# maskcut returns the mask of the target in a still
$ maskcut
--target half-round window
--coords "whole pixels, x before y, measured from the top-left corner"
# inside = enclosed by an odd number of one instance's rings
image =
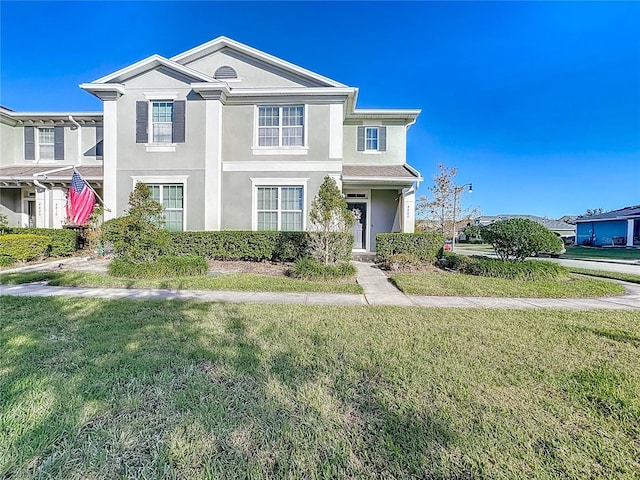
[[[219,79],[233,79],[237,78],[237,74],[236,72],[232,67],[228,66],[221,66],[216,70],[214,74],[214,78]]]

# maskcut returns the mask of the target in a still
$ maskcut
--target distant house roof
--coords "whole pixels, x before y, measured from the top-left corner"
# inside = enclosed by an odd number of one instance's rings
[[[595,215],[580,217],[575,221],[578,223],[590,222],[594,221],[615,220],[624,220],[632,218],[640,218],[640,204],[635,206],[631,206],[616,210]]]
[[[556,220],[532,215],[516,214],[500,214],[502,215],[488,216],[480,216],[475,219],[477,224],[483,225],[487,225],[496,221],[517,218],[522,218],[537,222],[552,231],[575,231],[575,225],[568,223],[562,219]]]

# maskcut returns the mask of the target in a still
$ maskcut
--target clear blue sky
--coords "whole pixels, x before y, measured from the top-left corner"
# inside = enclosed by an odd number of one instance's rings
[[[465,199],[467,206],[478,206],[484,214],[525,213],[553,217],[582,213],[588,208],[616,209],[640,202],[640,2],[513,2],[388,3],[384,2],[325,3],[112,2],[1,2],[1,98],[3,106],[20,111],[101,111],[101,102],[77,87],[155,53],[169,57],[222,35],[226,36],[346,84],[360,88],[359,108],[420,108],[423,112],[408,134],[408,162],[419,169],[425,178],[420,191],[430,184],[439,162],[459,168],[458,183],[474,182],[474,193]]]

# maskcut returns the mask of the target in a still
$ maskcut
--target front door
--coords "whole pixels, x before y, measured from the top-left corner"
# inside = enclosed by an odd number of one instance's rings
[[[367,227],[367,203],[348,203],[348,208],[352,213],[354,220],[352,230],[354,237],[353,250],[362,250],[366,249]]]

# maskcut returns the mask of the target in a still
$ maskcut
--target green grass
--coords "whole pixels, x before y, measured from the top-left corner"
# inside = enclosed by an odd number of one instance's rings
[[[566,253],[562,255],[562,258],[584,259],[589,258],[606,259],[635,260],[640,260],[640,249],[627,249],[623,247],[610,247],[604,248],[600,247],[568,246],[566,249]]]
[[[604,278],[620,280],[628,282],[640,284],[640,275],[634,274],[625,273],[617,272],[610,272],[580,268],[570,267],[566,267],[570,272],[585,275]]]
[[[409,295],[445,296],[515,297],[528,298],[577,298],[610,296],[624,294],[624,287],[610,282],[571,275],[567,280],[532,281],[510,280],[436,271],[413,274],[393,274],[391,280],[400,290]]]
[[[0,297],[0,478],[256,478],[602,479],[634,479],[640,471],[640,319],[637,312],[593,312],[464,310],[369,307],[334,307],[239,305],[190,302],[115,301],[80,299]]]
[[[358,294],[363,293],[362,287],[353,281],[314,281],[254,274],[229,274],[210,276],[186,277],[179,277],[163,279],[133,279],[113,277],[106,275],[82,272],[23,272],[0,274],[0,284],[19,284],[44,281],[53,286],[109,287],[118,288],[143,288],[248,291],[341,293]]]

